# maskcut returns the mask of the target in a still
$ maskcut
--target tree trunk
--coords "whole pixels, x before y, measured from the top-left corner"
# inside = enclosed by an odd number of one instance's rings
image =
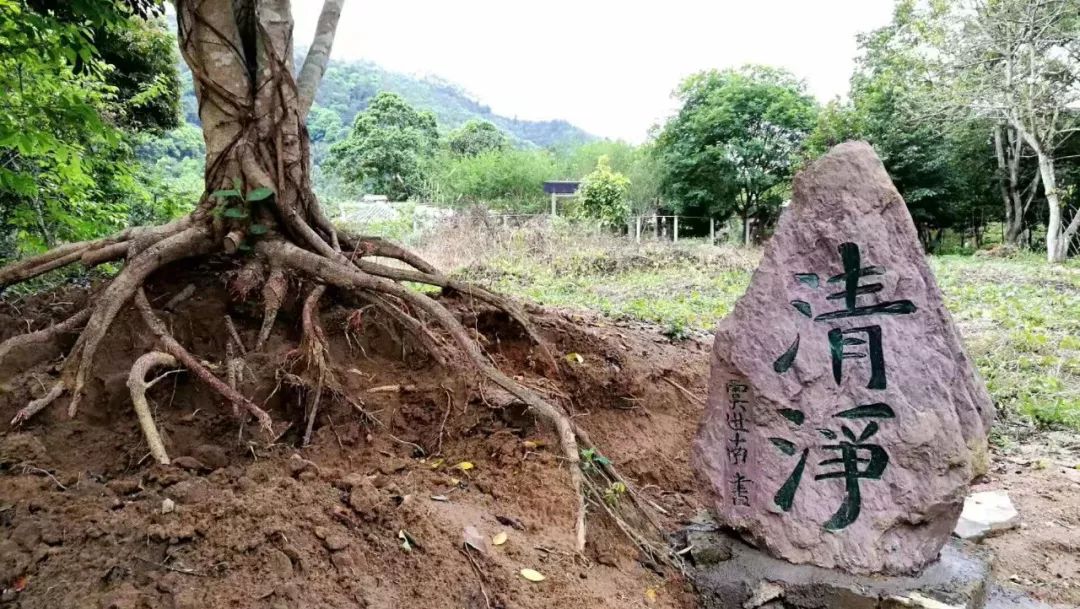
[[[740,210],[742,224],[743,242],[744,247],[750,245],[750,235],[749,212],[748,206]]]
[[[1003,239],[1007,244],[1018,245],[1023,231],[1026,207],[1023,200],[1019,185],[1020,155],[1022,143],[1015,130],[1003,124],[994,127],[992,135],[994,140],[996,157],[999,174],[999,186],[1005,210],[1005,223]],[[1031,184],[1032,191],[1037,190],[1037,184]]]

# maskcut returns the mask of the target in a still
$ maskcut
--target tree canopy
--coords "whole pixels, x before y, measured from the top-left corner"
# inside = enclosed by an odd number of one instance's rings
[[[657,139],[656,152],[663,168],[663,189],[683,214],[694,216],[712,216],[722,219],[738,214],[743,220],[745,241],[750,239],[749,219],[754,218],[764,225],[772,222],[779,211],[786,186],[799,162],[803,141],[816,123],[817,103],[806,93],[804,84],[787,71],[761,66],[747,66],[736,70],[706,71],[690,76],[679,85],[675,95],[682,105],[677,115],[665,124]]]

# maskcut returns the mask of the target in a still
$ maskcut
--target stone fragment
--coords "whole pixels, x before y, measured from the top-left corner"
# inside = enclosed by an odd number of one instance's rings
[[[953,532],[956,536],[969,541],[980,541],[987,537],[1016,527],[1019,523],[1019,514],[1005,491],[994,490],[974,493],[966,498],[960,518]]]
[[[108,489],[117,495],[129,495],[137,493],[141,490],[141,486],[138,480],[133,478],[120,478],[109,481],[106,485]]]
[[[174,512],[176,507],[175,503],[172,499],[166,498],[162,501],[161,512],[163,514],[168,514]]]
[[[230,461],[227,453],[223,447],[212,444],[204,444],[194,448],[192,456],[209,468],[214,470],[224,468],[228,466]]]
[[[772,554],[795,563],[807,563],[859,573],[910,573],[934,560],[956,524],[972,475],[986,470],[988,431],[994,415],[991,399],[966,354],[925,257],[908,210],[869,144],[852,142],[838,146],[795,178],[793,200],[784,213],[746,292],[717,329],[712,358],[709,398],[693,447],[693,466],[711,490],[719,521]]]

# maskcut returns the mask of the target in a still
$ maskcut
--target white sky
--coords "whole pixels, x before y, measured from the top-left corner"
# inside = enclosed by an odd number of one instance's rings
[[[696,71],[758,63],[784,67],[807,81],[810,92],[823,101],[845,94],[857,51],[855,35],[889,23],[894,0],[665,0],[658,2],[599,0],[549,0],[525,2],[518,0],[347,0],[332,54],[337,59],[367,59],[394,71],[436,75],[460,85],[499,114],[527,119],[564,119],[596,135],[641,142],[650,126],[671,113],[676,106],[669,95],[683,77]],[[293,0],[297,44],[306,44],[312,36],[322,0]]]

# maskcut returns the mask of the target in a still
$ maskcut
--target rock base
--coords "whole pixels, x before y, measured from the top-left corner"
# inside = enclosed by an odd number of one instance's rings
[[[722,532],[697,525],[687,532],[691,558],[696,566],[695,579],[703,608],[710,609],[884,609],[915,608],[931,609],[1038,608],[1047,606],[1015,595],[1002,595],[993,589],[989,558],[984,552],[960,540],[952,540],[943,548],[940,558],[917,575],[906,577],[876,576],[858,576],[810,565],[797,565],[776,559]]]

